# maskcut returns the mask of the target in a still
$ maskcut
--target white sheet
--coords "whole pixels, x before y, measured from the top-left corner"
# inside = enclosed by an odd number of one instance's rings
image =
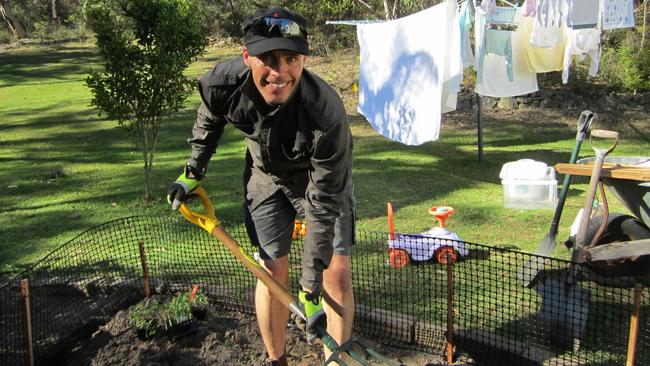
[[[456,94],[459,90],[462,76],[462,65],[460,47],[460,33],[456,2],[452,0],[446,2],[409,16],[391,21],[357,26],[357,34],[360,50],[359,98],[358,111],[365,116],[375,130],[390,139],[409,145],[417,145],[438,139],[442,112],[455,109]]]

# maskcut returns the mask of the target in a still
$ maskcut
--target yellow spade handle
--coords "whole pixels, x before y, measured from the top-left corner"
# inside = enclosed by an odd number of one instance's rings
[[[192,211],[188,207],[184,201],[179,208],[180,212],[186,219],[202,228],[210,233],[220,224],[218,219],[216,217],[213,206],[205,190],[202,186],[198,186],[195,190],[191,192],[191,195],[197,195],[201,200],[205,209],[205,215]]]
[[[204,188],[200,186],[191,192],[200,198],[206,211],[205,215],[190,210],[186,203],[182,203],[179,209],[182,215],[189,221],[197,225],[207,231],[221,242],[247,269],[269,289],[271,293],[294,313],[304,319],[306,319],[305,315],[297,305],[299,301],[293,296],[263,268],[261,267],[259,263],[242,249],[235,239],[230,236],[224,229],[219,226],[219,221],[216,217],[213,206]]]

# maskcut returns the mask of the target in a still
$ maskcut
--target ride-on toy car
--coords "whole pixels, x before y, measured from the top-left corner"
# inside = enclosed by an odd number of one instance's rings
[[[399,269],[406,266],[412,261],[427,261],[433,258],[438,262],[444,264],[448,263],[448,257],[453,264],[458,260],[459,256],[465,256],[469,253],[464,244],[457,234],[448,230],[445,225],[446,221],[455,211],[451,206],[434,206],[430,208],[428,212],[438,220],[439,226],[422,233],[416,234],[405,234],[395,233],[393,217],[393,208],[391,202],[387,203],[389,229],[388,250],[389,257],[388,264],[391,268]]]

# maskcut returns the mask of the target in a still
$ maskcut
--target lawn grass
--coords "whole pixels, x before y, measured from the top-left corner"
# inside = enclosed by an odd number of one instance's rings
[[[3,193],[0,197],[0,273],[13,274],[30,265],[58,246],[100,223],[132,215],[175,215],[164,201],[167,186],[180,172],[189,155],[188,139],[199,102],[198,92],[189,97],[185,109],[164,121],[154,163],[153,186],[160,198],[155,204],[144,204],[142,155],[134,146],[129,135],[113,121],[108,121],[90,106],[91,95],[83,80],[91,69],[102,65],[93,44],[68,43],[48,46],[33,46],[0,51],[0,178]],[[466,241],[533,251],[547,232],[553,214],[553,210],[515,210],[503,208],[499,172],[503,163],[526,157],[552,164],[568,161],[574,143],[575,125],[579,111],[569,117],[570,123],[559,123],[540,111],[533,120],[486,111],[484,135],[484,161],[479,163],[476,157],[476,133],[471,115],[467,110],[453,118],[461,122],[442,126],[440,140],[415,147],[405,146],[377,135],[357,112],[349,97],[346,101],[355,139],[354,175],[358,212],[358,227],[369,230],[386,231],[386,201],[394,202],[397,230],[403,232],[420,232],[435,224],[426,211],[433,205],[453,205],[458,212],[448,222],[448,227]],[[243,193],[241,179],[245,147],[239,133],[229,126],[212,163],[205,185],[223,222],[242,223],[241,205]],[[346,53],[312,60],[313,69],[341,89],[350,85],[356,74],[356,54]],[[558,238],[563,242],[578,209],[582,207],[587,179],[578,177],[572,187],[565,209]],[[643,134],[628,130],[615,153],[622,155],[647,155],[650,145]],[[189,75],[198,76],[218,60],[238,53],[238,48],[210,49],[187,70]],[[624,211],[621,205],[609,199],[615,211]],[[555,255],[566,257],[567,251],[558,247]],[[590,155],[590,147],[585,143],[582,156]]]

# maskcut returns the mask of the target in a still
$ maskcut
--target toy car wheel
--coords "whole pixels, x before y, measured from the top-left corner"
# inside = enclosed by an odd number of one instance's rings
[[[389,266],[392,268],[398,269],[402,268],[406,266],[410,263],[410,259],[408,254],[406,250],[389,248]]]
[[[450,255],[451,262],[452,264],[456,262],[458,258],[458,254],[455,249],[449,246],[444,246],[439,248],[434,252],[434,256],[437,262],[443,264],[447,264],[448,262],[448,255]]]

